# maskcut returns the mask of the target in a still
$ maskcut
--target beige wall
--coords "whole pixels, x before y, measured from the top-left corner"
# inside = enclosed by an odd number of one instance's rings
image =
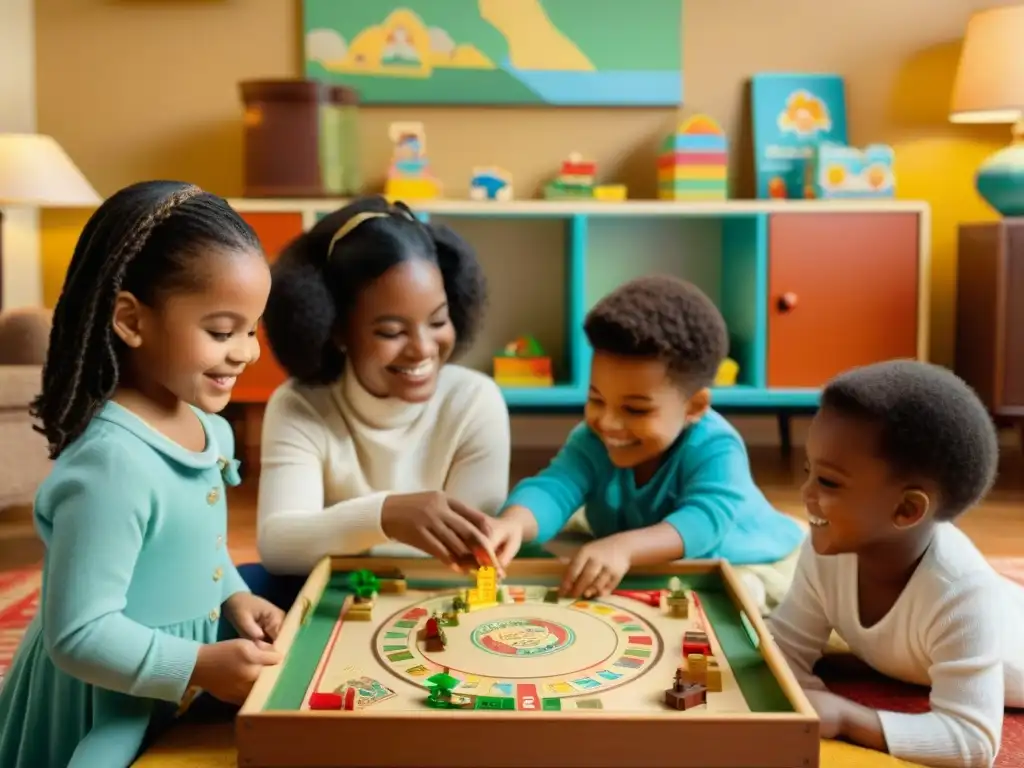
[[[0,106],[0,133],[34,132],[36,123],[34,19],[33,0],[0,0]],[[3,211],[3,295],[0,302],[4,308],[37,305],[42,299],[42,277],[39,255],[38,211],[9,208]]]
[[[37,0],[38,125],[58,138],[103,195],[144,176],[186,178],[225,195],[239,195],[242,183],[240,109],[236,82],[245,78],[297,75],[301,69],[298,0],[199,0],[183,1]],[[901,197],[928,199],[934,211],[933,356],[942,363],[951,361],[956,225],[961,221],[992,217],[973,191],[973,171],[984,156],[1009,140],[1009,128],[983,129],[948,124],[946,109],[959,40],[971,10],[1011,3],[980,0],[862,0],[844,3],[819,0],[687,0],[685,16],[684,57],[687,110],[707,111],[721,120],[734,141],[741,137],[745,79],[760,70],[832,71],[847,77],[852,140],[856,143],[887,142],[897,146]],[[364,109],[362,124],[364,175],[372,185],[381,182],[389,151],[385,128],[390,121],[413,118],[425,121],[434,166],[452,196],[465,194],[469,165],[495,162],[512,170],[518,195],[530,193],[550,175],[566,152],[580,150],[597,158],[602,176],[628,182],[633,196],[650,197],[654,190],[653,162],[656,143],[677,121],[673,110],[443,109]],[[80,220],[71,214],[47,214],[44,240],[47,298],[55,298]]]

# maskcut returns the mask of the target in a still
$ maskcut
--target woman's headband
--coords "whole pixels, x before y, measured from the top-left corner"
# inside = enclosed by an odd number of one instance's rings
[[[344,223],[336,232],[330,241],[327,250],[327,256],[329,257],[335,245],[339,241],[365,221],[376,218],[386,218],[395,214],[388,212],[369,211],[356,214]],[[415,221],[414,217],[407,213],[403,209],[402,214],[411,221]]]

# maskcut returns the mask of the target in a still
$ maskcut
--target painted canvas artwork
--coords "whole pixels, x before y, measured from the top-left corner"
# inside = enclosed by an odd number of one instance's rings
[[[682,0],[473,0],[303,0],[305,76],[356,89],[363,104],[595,106],[676,106],[682,103]]]

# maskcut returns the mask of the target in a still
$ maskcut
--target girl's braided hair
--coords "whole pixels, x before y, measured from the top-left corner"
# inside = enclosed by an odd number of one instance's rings
[[[40,395],[32,402],[31,414],[42,422],[36,429],[48,438],[50,459],[56,459],[83,431],[104,402],[112,396],[118,384],[123,344],[113,331],[112,318],[117,295],[124,290],[151,307],[170,291],[197,289],[201,283],[202,272],[193,264],[209,248],[261,252],[256,233],[223,199],[184,182],[152,181],[131,185],[106,200],[90,218],[77,242],[55,310]]]

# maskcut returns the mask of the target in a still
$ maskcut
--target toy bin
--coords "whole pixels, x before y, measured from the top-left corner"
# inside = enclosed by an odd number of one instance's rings
[[[316,80],[291,79],[245,81],[239,84],[244,107],[244,196],[256,198],[277,197],[314,197],[343,195],[356,191],[349,185],[358,183],[355,147],[357,96],[351,89],[329,86]]]

